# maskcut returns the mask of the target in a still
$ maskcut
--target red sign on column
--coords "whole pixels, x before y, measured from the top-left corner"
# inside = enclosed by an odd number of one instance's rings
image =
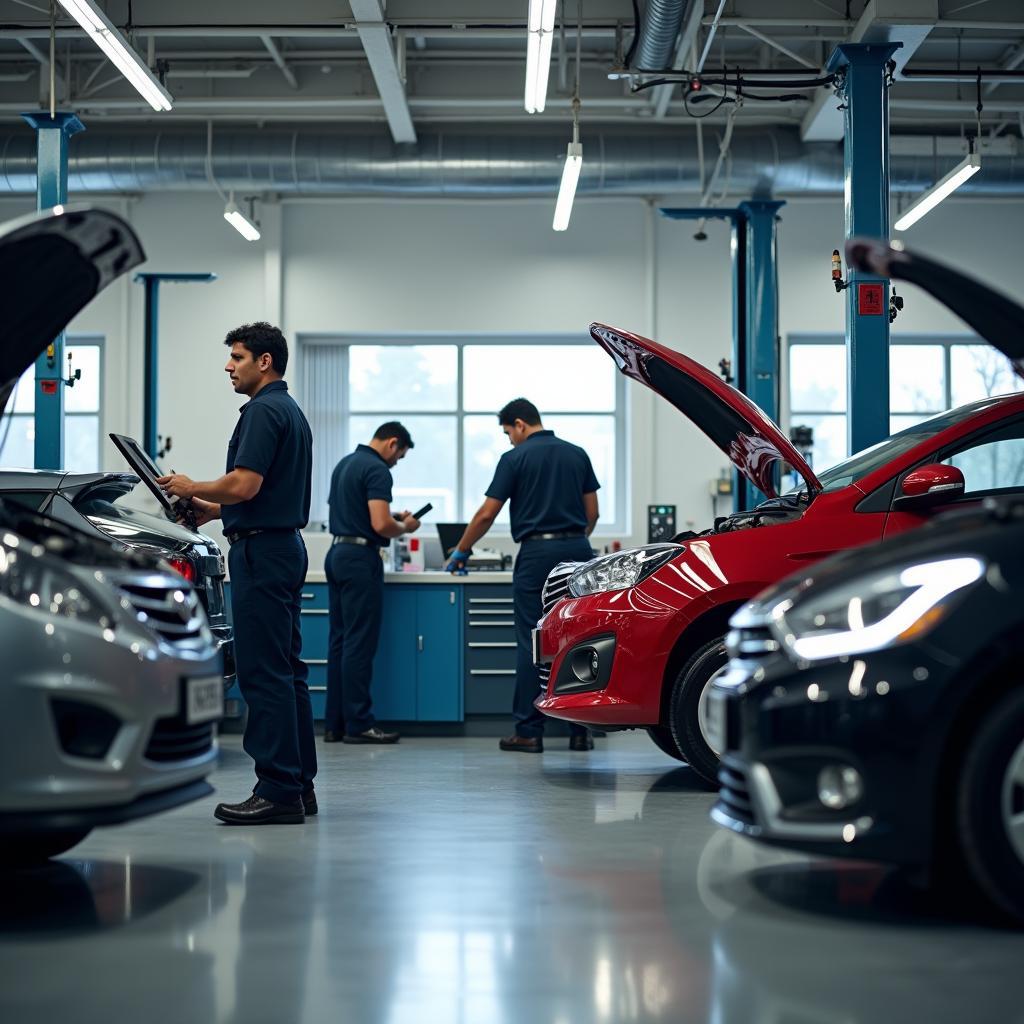
[[[881,315],[885,312],[883,306],[884,298],[884,286],[880,283],[860,283],[858,287],[858,314],[863,315]]]

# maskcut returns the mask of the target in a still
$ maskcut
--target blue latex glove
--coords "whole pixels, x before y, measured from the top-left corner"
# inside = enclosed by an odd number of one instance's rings
[[[445,570],[454,574],[464,575],[468,574],[466,566],[470,553],[455,549],[452,553]]]

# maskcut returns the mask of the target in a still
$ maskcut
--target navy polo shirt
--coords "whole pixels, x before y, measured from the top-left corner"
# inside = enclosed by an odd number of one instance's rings
[[[329,497],[330,513],[329,521],[330,531],[334,536],[359,536],[380,547],[388,547],[391,540],[376,533],[371,524],[368,502],[372,500],[392,501],[392,475],[386,461],[371,446],[359,444],[354,451],[340,460],[332,474]]]
[[[263,476],[261,488],[253,499],[221,507],[224,532],[246,529],[301,529],[308,523],[311,495],[312,440],[310,427],[302,411],[288,392],[287,384],[281,379],[266,385],[241,408],[239,419],[228,445],[226,472],[230,473],[235,467],[248,469]]]
[[[585,530],[588,524],[583,499],[584,494],[596,492],[600,487],[593,470],[589,457],[584,449],[559,438],[550,429],[535,432],[500,458],[493,480],[486,491],[486,496],[503,502],[509,499],[512,537],[516,542],[533,533]]]

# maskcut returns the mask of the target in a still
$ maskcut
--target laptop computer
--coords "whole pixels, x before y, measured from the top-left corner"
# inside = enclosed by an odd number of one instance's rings
[[[466,529],[467,523],[440,523],[436,525],[444,559],[449,559]]]
[[[156,481],[160,477],[166,475],[149,456],[135,438],[110,432],[108,436],[136,474],[158,501],[166,517],[172,521],[184,520],[185,524],[195,529],[195,517],[191,502],[186,499],[168,496]]]

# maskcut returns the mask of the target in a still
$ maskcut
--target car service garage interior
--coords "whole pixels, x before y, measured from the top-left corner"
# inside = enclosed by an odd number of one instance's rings
[[[0,1018],[5,1022],[260,1024],[631,1024],[1008,1023],[1024,1019],[1018,978],[1024,955],[1024,10],[1016,0],[258,0],[0,0],[0,636]]]

